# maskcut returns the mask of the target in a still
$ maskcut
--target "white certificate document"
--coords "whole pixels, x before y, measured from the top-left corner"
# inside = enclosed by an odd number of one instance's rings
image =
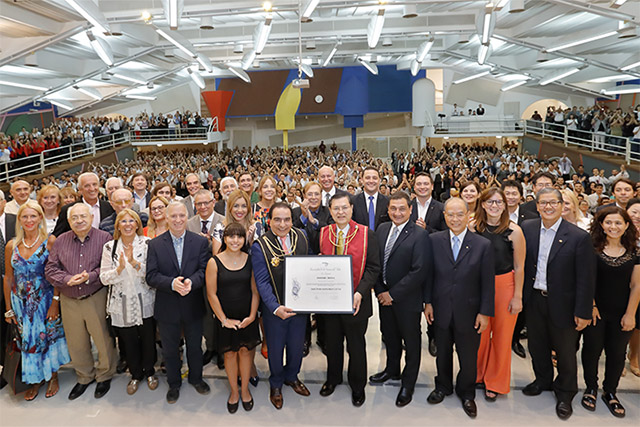
[[[351,255],[330,255],[326,256],[285,256],[284,294],[284,305],[299,313],[322,313],[353,314],[353,296],[354,292]]]

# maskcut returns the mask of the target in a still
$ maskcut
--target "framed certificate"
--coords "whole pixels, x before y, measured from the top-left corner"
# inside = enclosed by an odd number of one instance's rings
[[[354,292],[351,255],[331,255],[329,256],[285,256],[284,293],[284,305],[298,313],[353,314],[353,296]]]

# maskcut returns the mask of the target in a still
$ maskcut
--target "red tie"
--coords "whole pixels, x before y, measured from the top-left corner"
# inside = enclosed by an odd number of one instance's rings
[[[289,249],[286,243],[286,237],[280,237],[281,242],[283,250],[283,252],[286,254],[284,255],[289,255]]]

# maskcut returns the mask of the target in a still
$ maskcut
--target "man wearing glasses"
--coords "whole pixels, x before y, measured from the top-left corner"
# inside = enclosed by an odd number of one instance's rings
[[[529,350],[531,354],[535,380],[522,390],[526,396],[536,396],[547,390],[553,390],[557,399],[556,412],[559,419],[568,419],[572,413],[571,402],[578,390],[576,354],[579,332],[590,323],[595,286],[595,273],[596,259],[589,234],[562,218],[563,198],[559,191],[552,188],[543,188],[537,192],[536,203],[541,218],[525,221],[521,226],[527,241],[523,300],[526,311]],[[558,373],[555,381],[551,354],[552,348],[556,352]]]
[[[115,212],[103,219],[100,223],[99,229],[106,231],[112,235],[113,235],[115,228],[115,219],[120,212],[125,209],[132,209],[137,212],[144,228],[148,221],[148,214],[140,212],[134,204],[133,196],[130,190],[121,188],[111,192],[110,203]]]
[[[556,181],[556,177],[552,174],[548,172],[539,172],[532,177],[532,180],[534,196],[538,194],[539,191],[545,188],[553,188]],[[535,198],[534,200],[525,203],[520,206],[520,212],[523,213],[527,212],[534,215],[538,218],[540,216],[536,202]]]

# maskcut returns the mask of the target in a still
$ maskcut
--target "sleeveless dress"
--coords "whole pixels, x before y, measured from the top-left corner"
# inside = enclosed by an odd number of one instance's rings
[[[228,270],[216,256],[214,259],[218,267],[217,280],[217,295],[225,315],[230,319],[241,320],[250,315],[252,294],[251,289],[251,281],[252,267],[249,256],[243,267],[239,270]],[[242,347],[251,350],[261,343],[257,318],[253,323],[242,329],[236,330],[222,327],[221,323],[217,318],[218,334],[218,348],[220,352],[237,351]]]
[[[11,290],[11,305],[16,317],[22,341],[22,379],[25,383],[34,384],[50,380],[53,372],[57,372],[60,366],[70,362],[70,358],[64,334],[61,317],[51,321],[47,320],[47,312],[52,303],[54,288],[45,278],[44,270],[49,254],[45,240],[26,261],[15,246],[13,250],[11,264],[14,270],[14,283]]]

